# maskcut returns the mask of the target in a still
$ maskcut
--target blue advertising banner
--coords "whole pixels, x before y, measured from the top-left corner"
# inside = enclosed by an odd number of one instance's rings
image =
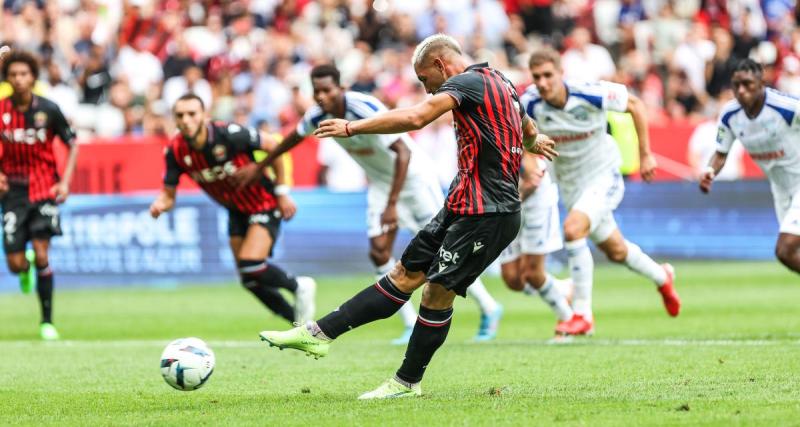
[[[52,239],[51,264],[56,274],[58,286],[96,286],[138,284],[162,284],[216,282],[236,280],[235,266],[228,247],[227,213],[201,194],[179,194],[176,209],[155,221],[147,211],[153,196],[73,196],[61,208],[63,236]],[[617,220],[626,237],[660,260],[681,258],[728,259],[771,259],[778,228],[767,181],[716,183],[712,195],[702,195],[692,183],[627,183],[626,196],[616,213]],[[273,260],[295,274],[325,274],[370,273],[365,213],[366,197],[364,193],[331,193],[325,190],[295,191],[298,213],[293,220],[283,224]],[[0,290],[13,290],[17,281],[2,265],[0,269]],[[411,237],[408,233],[401,233],[395,248],[398,255]]]

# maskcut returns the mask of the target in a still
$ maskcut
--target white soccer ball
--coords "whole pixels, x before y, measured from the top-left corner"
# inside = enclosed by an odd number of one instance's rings
[[[160,367],[163,378],[173,388],[184,391],[196,390],[204,385],[211,375],[215,366],[215,357],[213,351],[199,338],[190,337],[175,340],[168,344],[162,353]]]

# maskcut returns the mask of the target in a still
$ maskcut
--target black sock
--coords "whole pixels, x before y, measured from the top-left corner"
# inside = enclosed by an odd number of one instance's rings
[[[265,274],[268,269],[264,261],[243,261],[239,261],[239,268],[242,285],[258,298],[262,303],[272,311],[290,322],[294,322],[294,309],[280,293],[277,287],[266,285],[264,278]]]
[[[297,283],[294,277],[286,273],[278,266],[273,264],[269,264],[264,260],[239,260],[238,265],[240,274],[250,276],[256,279],[261,285],[274,288],[283,288],[295,294],[297,287]]]
[[[388,277],[384,276],[375,284],[366,288],[343,304],[336,310],[317,321],[318,328],[330,339],[334,339],[351,329],[376,320],[388,318],[398,311],[409,299],[411,295],[403,293],[392,284]]]
[[[429,363],[437,349],[445,342],[450,327],[453,309],[439,310],[433,310],[420,306],[418,318],[413,330],[406,352],[404,361],[396,374],[398,378],[411,384],[420,382]]]
[[[52,310],[53,288],[53,273],[48,264],[43,267],[37,267],[37,293],[39,298],[43,323],[52,323]]]

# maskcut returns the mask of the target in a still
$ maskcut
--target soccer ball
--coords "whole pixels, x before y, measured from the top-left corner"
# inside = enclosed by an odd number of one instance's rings
[[[204,385],[211,375],[215,366],[215,357],[213,351],[199,338],[190,337],[175,340],[168,344],[161,355],[160,369],[164,380],[173,388],[184,391],[196,390]]]

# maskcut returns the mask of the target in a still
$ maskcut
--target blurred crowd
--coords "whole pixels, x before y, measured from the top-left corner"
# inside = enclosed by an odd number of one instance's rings
[[[738,58],[752,57],[765,64],[768,83],[789,93],[800,94],[800,29],[796,28],[798,13],[795,0],[225,0],[3,0],[0,42],[36,52],[44,59],[38,90],[57,102],[82,136],[161,135],[171,133],[170,107],[173,100],[189,90],[201,96],[215,119],[228,120],[276,130],[291,126],[312,102],[308,72],[316,64],[334,61],[342,71],[344,83],[354,90],[373,93],[391,107],[411,104],[425,96],[409,64],[413,47],[424,37],[441,31],[457,37],[476,62],[486,61],[505,72],[521,89],[531,82],[526,69],[528,53],[540,46],[551,45],[562,51],[566,78],[586,80],[606,79],[623,83],[647,103],[652,124],[701,123],[716,115],[720,102],[731,97],[727,79]],[[434,144],[449,125],[445,120],[418,135],[421,144]],[[0,86],[0,97],[8,94],[8,86]]]

